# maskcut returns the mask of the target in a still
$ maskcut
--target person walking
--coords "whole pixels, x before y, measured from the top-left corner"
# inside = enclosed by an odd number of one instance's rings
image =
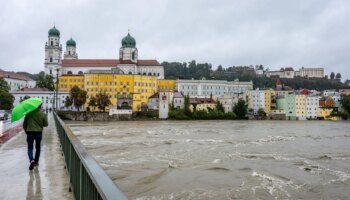
[[[36,166],[38,165],[39,161],[41,146],[42,134],[43,128],[48,126],[48,122],[47,117],[42,111],[41,113],[41,104],[39,107],[26,115],[23,124],[23,128],[25,132],[27,135],[27,139],[26,139],[28,146],[28,155],[30,164],[29,169],[30,170],[31,170]],[[33,157],[33,151],[34,141],[35,143],[35,157]]]

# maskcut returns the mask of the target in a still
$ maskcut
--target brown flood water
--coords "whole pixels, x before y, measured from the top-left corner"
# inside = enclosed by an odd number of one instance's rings
[[[312,121],[160,121],[138,122],[67,122],[78,137],[107,173],[129,199],[350,199],[350,123],[346,122]]]

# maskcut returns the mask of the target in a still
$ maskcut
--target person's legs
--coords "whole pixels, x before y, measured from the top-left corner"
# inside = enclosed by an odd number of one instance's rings
[[[39,162],[39,158],[40,156],[41,146],[42,134],[37,134],[39,135],[35,135],[35,146],[36,150],[35,155],[35,159],[34,159],[36,164],[40,163]]]
[[[33,135],[27,135],[28,152],[29,161],[30,163],[33,159],[34,161],[33,154],[33,147],[34,139]]]

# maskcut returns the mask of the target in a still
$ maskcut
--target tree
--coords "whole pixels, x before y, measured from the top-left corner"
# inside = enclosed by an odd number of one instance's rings
[[[235,104],[233,108],[233,112],[234,112],[238,120],[239,119],[246,119],[247,111],[248,107],[248,103],[247,105],[246,103],[243,99],[239,99],[237,103]]]
[[[350,95],[342,95],[341,97],[340,104],[341,104],[343,109],[349,114],[350,114]]]
[[[109,96],[105,93],[101,93],[100,91],[100,93],[96,95],[96,101],[98,108],[104,112],[105,112],[105,108],[111,104],[111,103]]]
[[[93,111],[97,105],[97,100],[95,96],[91,96],[88,104],[89,107],[92,107]]]
[[[4,90],[0,89],[0,110],[9,110],[13,108],[14,97],[8,92]]]
[[[223,69],[222,65],[219,65],[217,69],[218,73],[219,72],[223,71]]]
[[[336,76],[337,79],[341,79],[342,77],[340,73],[337,73]]]
[[[263,108],[260,108],[258,111],[258,116],[263,117],[261,116],[266,116],[266,113]]]
[[[42,75],[42,74],[38,76],[38,80],[36,82],[36,87],[41,88],[46,88],[50,90],[50,91],[54,91],[55,88],[53,78],[51,75]]]
[[[80,107],[84,105],[86,102],[87,96],[87,92],[81,89],[77,86],[73,86],[70,92],[70,98],[72,99],[73,103],[73,105],[77,108],[78,112],[80,111]]]
[[[65,98],[65,107],[68,109],[71,105],[72,107],[73,102],[72,98],[68,96]]]
[[[225,111],[225,110],[222,103],[219,101],[217,101],[216,104],[216,109],[220,112],[224,113]]]
[[[10,89],[10,87],[6,81],[2,78],[0,78],[0,90],[2,90],[8,92]]]
[[[191,116],[190,103],[190,99],[188,95],[184,97],[184,110],[185,116],[186,114],[189,118]]]
[[[330,79],[334,79],[335,75],[335,73],[333,72],[331,72],[330,77]]]

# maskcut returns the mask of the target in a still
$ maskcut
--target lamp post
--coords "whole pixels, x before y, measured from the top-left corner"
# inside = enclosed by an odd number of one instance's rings
[[[60,70],[59,68],[54,69],[56,70],[56,92],[55,99],[56,97],[55,101],[56,99],[55,104],[56,102],[55,106],[55,110],[57,111],[58,99],[58,95],[59,81],[58,74]]]

